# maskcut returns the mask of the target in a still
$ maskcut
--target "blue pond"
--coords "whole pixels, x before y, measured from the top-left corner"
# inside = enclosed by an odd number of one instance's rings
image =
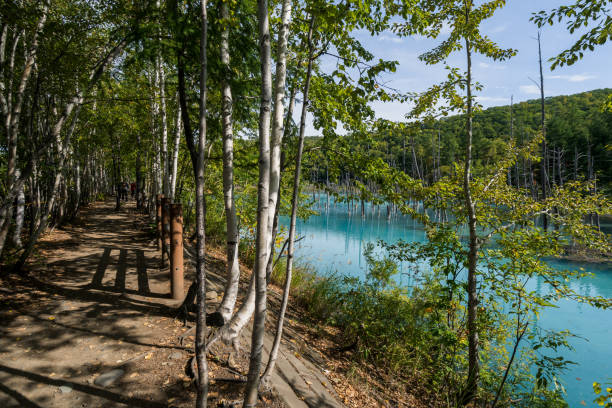
[[[378,211],[366,204],[366,217],[362,218],[358,206],[350,217],[345,204],[332,204],[325,210],[325,197],[320,197],[314,208],[320,212],[304,221],[298,219],[297,236],[305,236],[296,246],[296,258],[313,266],[319,274],[335,273],[363,278],[366,265],[363,253],[365,243],[382,240],[391,243],[401,239],[405,241],[425,241],[425,233],[421,225],[407,216],[395,215],[388,221],[385,206]],[[602,311],[589,306],[570,301],[560,301],[557,308],[546,309],[539,317],[538,325],[544,329],[569,330],[582,337],[570,340],[575,352],[568,351],[564,358],[577,362],[561,375],[561,380],[567,392],[566,399],[571,407],[594,406],[592,386],[593,381],[604,382],[612,378],[612,310]],[[575,283],[575,289],[582,294],[612,298],[612,264],[606,264],[551,261],[554,265],[565,269],[581,267],[595,275],[591,278],[587,278]],[[410,284],[409,277],[406,273],[398,278],[401,283]],[[281,224],[288,229],[289,217],[281,217]],[[399,272],[407,272],[407,265],[402,265]],[[601,225],[609,233],[612,225]]]

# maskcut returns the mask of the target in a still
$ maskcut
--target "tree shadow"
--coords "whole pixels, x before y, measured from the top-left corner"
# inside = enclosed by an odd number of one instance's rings
[[[103,398],[110,401],[134,407],[151,408],[165,408],[169,405],[166,404],[139,398],[126,396],[100,388],[70,381],[61,379],[55,379],[19,369],[6,366],[0,364],[0,372],[4,372],[11,375],[26,378],[31,381],[56,386],[68,386],[77,391],[87,394]],[[20,394],[7,388],[8,390],[13,392],[13,394],[8,394],[14,397],[18,395],[26,401],[34,405],[24,405],[22,406],[39,407]],[[4,391],[1,387],[0,390]]]
[[[22,394],[13,389],[8,387],[1,383],[0,384],[0,392],[1,392],[11,397],[19,403],[19,407],[28,408],[43,408],[27,398]]]

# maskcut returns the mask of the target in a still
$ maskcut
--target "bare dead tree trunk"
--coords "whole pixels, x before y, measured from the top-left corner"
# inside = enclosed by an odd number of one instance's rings
[[[548,183],[547,168],[547,144],[546,139],[545,116],[544,82],[542,61],[541,44],[541,34],[539,31],[537,39],[538,43],[539,61],[540,83],[541,120],[542,142],[542,157],[540,163],[540,179],[542,195],[542,200],[547,200],[547,187]],[[542,219],[544,231],[548,229],[548,217],[543,213]]]

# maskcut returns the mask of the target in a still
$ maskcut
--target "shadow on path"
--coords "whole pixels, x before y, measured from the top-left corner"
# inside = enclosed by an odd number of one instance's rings
[[[166,408],[168,404],[164,404],[144,399],[129,397],[100,388],[61,379],[54,379],[19,369],[6,366],[0,364],[0,372],[4,372],[11,375],[23,377],[35,382],[40,383],[57,386],[68,386],[77,391],[96,396],[112,401],[133,407],[154,408]],[[26,406],[37,407],[39,406],[28,400],[20,394],[10,389],[15,395],[8,393],[21,403],[21,399],[27,401]]]
[[[19,407],[30,408],[43,408],[30,400],[20,393],[0,383],[0,392],[1,392],[11,397],[20,404]]]

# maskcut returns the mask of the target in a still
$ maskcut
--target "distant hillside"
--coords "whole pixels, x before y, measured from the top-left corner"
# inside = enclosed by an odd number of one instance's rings
[[[601,107],[612,89],[598,89],[573,95],[550,97],[545,99],[547,138],[550,154],[550,167],[554,164],[557,178],[560,167],[562,178],[571,179],[575,174],[587,177],[589,169],[589,160],[601,181],[607,184],[612,182],[612,155],[610,149],[612,142],[612,114],[601,112]],[[510,105],[485,109],[475,115],[474,125],[475,149],[478,160],[492,160],[501,150],[510,137],[511,127],[510,123],[511,111]],[[532,137],[540,131],[540,99],[534,99],[518,103],[513,106],[514,138],[519,143]],[[448,143],[447,156],[460,153],[465,123],[461,116],[454,116],[440,120],[443,137]]]
[[[558,184],[575,179],[593,179],[596,175],[600,186],[612,191],[612,113],[600,111],[612,89],[598,89],[592,91],[571,95],[545,98],[548,154],[547,161],[550,184]],[[370,157],[382,159],[391,166],[430,183],[440,176],[452,171],[451,163],[463,160],[464,154],[465,128],[464,116],[458,115],[442,119],[432,125],[424,126],[417,131],[392,129],[381,130],[372,138],[361,139],[359,135],[348,134],[342,138],[346,146],[357,151],[366,151]],[[518,103],[513,106],[513,126],[511,126],[511,109],[510,105],[489,108],[476,113],[474,121],[474,145],[473,149],[475,170],[500,161],[507,153],[507,147],[512,135],[516,144],[520,145],[533,139],[540,131],[541,106],[538,99]],[[513,184],[535,189],[539,181],[539,165],[522,162],[513,168],[511,176]],[[313,162],[305,164],[315,180],[323,180],[327,177],[316,157]],[[309,138],[308,143],[320,143],[320,137]]]

